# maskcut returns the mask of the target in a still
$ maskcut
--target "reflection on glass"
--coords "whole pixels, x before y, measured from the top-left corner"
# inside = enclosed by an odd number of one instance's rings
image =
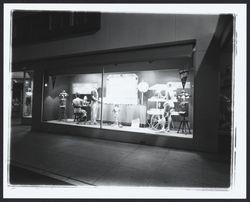
[[[33,95],[32,97],[33,91],[33,77],[32,72],[25,72],[24,81],[24,93],[23,110],[23,117],[32,117],[32,101]]]
[[[176,69],[172,70],[145,71],[112,73],[105,73],[103,79],[104,79],[103,114],[103,128],[146,133],[150,133],[164,135],[171,135],[181,137],[192,137],[193,123],[193,73],[189,70],[189,75],[185,77],[185,85],[183,85],[183,80],[180,76],[179,70]]]
[[[44,90],[44,105],[43,120],[53,123],[69,124],[93,127],[100,127],[100,114],[101,106],[100,97],[102,92],[101,85],[101,74],[78,74],[76,75],[57,75],[49,76],[45,77]]]

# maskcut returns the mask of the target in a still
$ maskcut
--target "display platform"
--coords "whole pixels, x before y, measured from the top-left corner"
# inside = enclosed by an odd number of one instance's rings
[[[158,135],[175,137],[186,138],[193,138],[193,134],[186,133],[182,133],[182,131],[181,130],[178,134],[176,129],[171,130],[168,132],[167,130],[161,131],[163,130],[155,130],[151,128],[143,128],[141,127],[137,128],[129,126],[119,126],[112,124],[108,124],[104,123],[102,127],[102,129],[115,130],[120,131],[135,132],[147,134],[151,134]],[[92,124],[88,122],[83,122],[77,123],[72,119],[68,119],[63,121],[56,120],[48,121],[46,122],[50,123],[75,126],[83,127],[96,128],[100,128],[100,124],[99,122],[95,125]]]
[[[88,122],[80,122],[78,123],[73,120],[75,119],[67,119],[65,120],[55,120],[47,121],[47,123],[51,123],[58,124],[66,125],[81,126],[95,128],[100,128],[100,124],[99,123],[95,124],[92,124]]]
[[[103,125],[103,129],[117,130],[122,131],[136,132],[150,134],[154,134],[166,136],[178,137],[185,138],[193,138],[193,135],[191,134],[177,133],[177,130],[170,130],[168,133],[167,130],[162,131],[160,130],[154,130],[150,128],[133,128],[128,126],[116,127],[108,125]]]

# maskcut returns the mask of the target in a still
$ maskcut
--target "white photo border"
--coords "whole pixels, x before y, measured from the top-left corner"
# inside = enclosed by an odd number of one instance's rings
[[[3,120],[4,131],[3,136],[3,194],[4,198],[146,198],[162,199],[169,198],[246,198],[246,105],[246,40],[246,8],[246,4],[122,4],[122,6],[118,4],[35,4],[31,3],[15,4],[8,4],[7,2],[4,6],[4,84],[4,100],[3,113],[5,118]],[[170,188],[158,188],[150,187],[146,188],[136,187],[96,187],[92,188],[86,187],[76,187],[72,188],[66,187],[50,187],[46,186],[40,187],[23,186],[13,187],[8,186],[8,176],[7,170],[9,149],[11,96],[10,97],[11,81],[11,12],[16,9],[25,10],[58,10],[91,11],[127,13],[189,14],[233,14],[235,17],[235,28],[236,34],[234,37],[235,52],[233,61],[234,65],[233,69],[234,73],[233,81],[234,87],[234,115],[233,119],[234,133],[233,141],[236,137],[238,139],[232,143],[233,153],[233,182],[230,189]]]

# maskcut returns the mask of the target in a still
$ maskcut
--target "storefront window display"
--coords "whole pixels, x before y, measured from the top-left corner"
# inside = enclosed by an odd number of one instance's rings
[[[105,73],[103,79],[104,86],[103,99],[103,128],[146,133],[175,136],[192,137],[193,129],[193,70],[184,70],[174,69],[172,70],[163,70],[127,72]]]
[[[193,71],[190,69],[172,69],[168,70],[153,70],[139,71],[117,72],[108,72],[100,74],[53,75],[45,76],[44,87],[44,101],[43,120],[52,123],[66,124],[116,130],[163,135],[182,137],[192,137],[193,129]]]
[[[78,74],[76,75],[55,75],[45,76],[44,81],[44,104],[43,121],[55,123],[86,126],[93,127],[100,127],[100,123],[101,119],[100,115],[101,105],[101,92],[102,94],[101,81],[102,77],[101,74]]]
[[[33,72],[24,72],[24,88],[23,93],[24,91],[23,100],[23,117],[30,118],[32,117],[32,107],[33,89]]]

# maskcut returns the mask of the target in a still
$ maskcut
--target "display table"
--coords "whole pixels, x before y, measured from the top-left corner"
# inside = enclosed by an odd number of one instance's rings
[[[140,120],[140,124],[146,124],[146,106],[142,105],[124,104],[119,104],[120,111],[119,116],[119,122],[130,123],[135,119],[139,119]],[[116,104],[110,104],[104,103],[103,106],[103,121],[111,122],[115,122],[113,110],[115,105]],[[98,114],[98,119],[100,120],[101,105],[99,103]]]

